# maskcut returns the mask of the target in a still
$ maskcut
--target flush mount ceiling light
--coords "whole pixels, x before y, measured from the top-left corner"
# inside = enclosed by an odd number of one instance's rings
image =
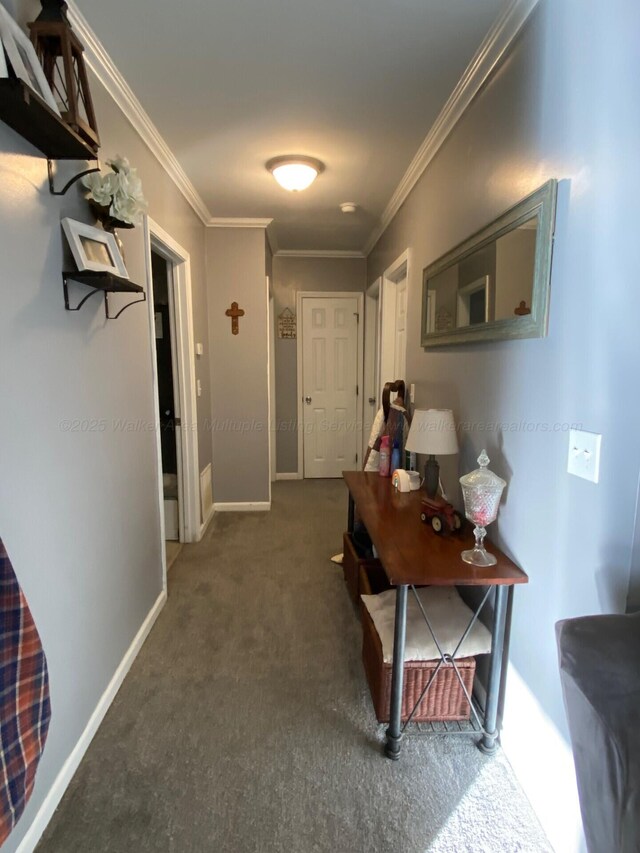
[[[301,191],[309,187],[324,168],[322,162],[314,158],[294,155],[288,155],[274,158],[266,164],[266,168],[270,171],[277,182],[285,189],[292,192]]]

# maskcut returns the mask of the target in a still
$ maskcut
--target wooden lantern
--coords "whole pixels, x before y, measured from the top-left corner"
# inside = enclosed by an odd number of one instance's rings
[[[67,18],[67,3],[62,0],[41,0],[42,10],[37,19],[29,25],[31,39],[53,94],[60,107],[61,117],[97,154],[100,144],[96,121],[83,54],[84,49]]]

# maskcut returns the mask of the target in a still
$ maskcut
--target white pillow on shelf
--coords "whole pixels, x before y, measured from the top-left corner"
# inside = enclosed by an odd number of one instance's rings
[[[440,645],[445,653],[452,654],[471,620],[473,611],[463,602],[455,587],[426,587],[417,589],[418,595]],[[413,593],[410,589],[408,595],[405,652],[404,661],[412,661],[439,659],[440,655]],[[396,590],[389,590],[377,595],[361,595],[362,600],[370,615],[382,643],[384,663],[392,663],[393,653]],[[458,652],[457,658],[477,655],[491,652],[491,634],[483,624],[477,620]]]

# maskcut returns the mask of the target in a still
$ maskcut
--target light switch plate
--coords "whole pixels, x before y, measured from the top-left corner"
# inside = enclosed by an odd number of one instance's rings
[[[600,453],[602,435],[594,433],[571,429],[570,434],[568,461],[567,469],[569,473],[595,483],[599,482]]]
[[[196,384],[197,396],[200,397],[202,393],[202,389],[201,382],[198,378]]]
[[[202,356],[204,351],[202,343],[196,343],[196,355],[198,356]]]

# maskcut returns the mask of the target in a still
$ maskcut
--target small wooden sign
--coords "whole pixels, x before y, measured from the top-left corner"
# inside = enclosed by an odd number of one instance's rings
[[[289,308],[285,308],[283,312],[278,317],[278,338],[283,339],[296,339],[297,335],[297,320],[296,316]]]

